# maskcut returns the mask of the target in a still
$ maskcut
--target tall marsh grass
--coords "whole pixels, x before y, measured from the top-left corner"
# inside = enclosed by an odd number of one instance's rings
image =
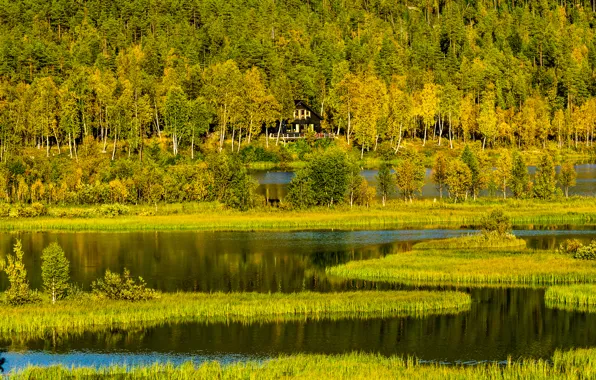
[[[545,294],[545,301],[548,307],[555,308],[577,311],[581,311],[596,312],[596,285],[584,284],[579,285],[559,286],[549,287]]]
[[[566,352],[556,351],[551,360],[529,359],[514,361],[508,360],[505,364],[491,363],[481,363],[477,365],[446,365],[435,363],[420,363],[416,358],[386,357],[377,354],[357,353],[334,355],[300,354],[261,361],[253,361],[222,365],[217,362],[210,362],[197,366],[190,362],[177,366],[170,364],[156,364],[144,367],[130,367],[116,366],[98,369],[88,368],[75,368],[69,369],[57,366],[46,368],[32,367],[10,374],[12,380],[29,379],[36,379],[40,380],[61,378],[82,379],[105,377],[139,379],[304,379],[373,379],[377,380],[394,379],[468,379],[477,380],[500,379],[588,379],[596,377],[596,349],[577,349]]]
[[[505,285],[519,285],[534,286],[556,284],[596,283],[596,262],[573,259],[571,256],[549,252],[537,252],[533,253],[496,251],[450,250],[413,250],[415,251],[396,254],[377,259],[350,262],[325,269],[328,274],[346,278],[414,284],[459,284],[468,286]]]
[[[14,307],[4,306],[0,308],[0,333],[34,335],[41,335],[50,330],[58,332],[68,332],[92,329],[98,326],[124,326],[151,322],[156,324],[172,322],[217,322],[236,321],[246,323],[302,319],[363,318],[390,316],[424,316],[429,314],[454,313],[468,309],[472,301],[468,294],[460,292],[405,291],[378,292],[374,290],[362,292],[322,293],[304,292],[291,294],[231,293],[161,293],[158,299],[137,302],[117,301],[98,299],[90,295],[75,301],[61,301],[53,305],[48,303]]]

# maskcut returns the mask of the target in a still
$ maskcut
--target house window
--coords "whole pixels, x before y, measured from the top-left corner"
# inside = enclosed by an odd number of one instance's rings
[[[310,118],[311,116],[311,112],[310,111],[306,111],[306,118]]]
[[[297,124],[295,126],[295,132],[300,132],[300,126],[301,125]]]

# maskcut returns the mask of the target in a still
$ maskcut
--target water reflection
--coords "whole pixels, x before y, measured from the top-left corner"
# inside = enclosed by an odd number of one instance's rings
[[[294,172],[278,171],[254,170],[250,172],[260,185],[257,192],[269,199],[283,199],[287,193],[287,186],[293,177]],[[575,166],[577,174],[576,186],[570,189],[570,195],[592,196],[596,195],[596,164],[580,164]],[[425,181],[422,191],[421,198],[439,198],[439,193],[435,185],[431,180],[431,169],[426,169]],[[376,176],[379,170],[363,170],[361,173],[371,185],[376,186]],[[532,177],[536,171],[536,166],[529,166],[528,171]],[[487,196],[491,194],[485,190],[481,192],[481,196]],[[557,173],[560,169],[559,166],[556,167]],[[502,194],[498,190],[497,195]],[[397,197],[397,194],[392,197]]]
[[[263,292],[276,291],[291,292],[304,290],[334,291],[368,287],[364,283],[328,279],[324,271],[325,267],[350,261],[377,258],[411,249],[415,243],[424,240],[451,237],[470,233],[474,230],[440,229],[418,230],[318,231],[238,232],[191,232],[77,233],[0,233],[0,260],[10,251],[17,238],[22,240],[30,284],[35,288],[41,287],[41,251],[54,240],[61,245],[71,263],[72,281],[88,289],[92,281],[103,275],[106,269],[121,271],[126,267],[136,276],[142,276],[151,287],[165,291],[254,291]],[[534,228],[530,230],[516,230],[515,234],[527,240],[529,248],[554,249],[566,238],[576,238],[586,243],[596,237],[594,226],[582,226],[583,230],[540,230],[533,226],[519,226],[516,228]],[[5,289],[8,285],[5,275],[0,274],[0,289]]]
[[[414,355],[424,360],[459,361],[505,360],[510,356],[514,359],[522,357],[549,358],[556,349],[569,349],[573,347],[588,347],[596,345],[596,314],[575,313],[546,308],[543,300],[544,290],[536,289],[462,289],[471,293],[474,303],[470,311],[456,315],[415,318],[393,318],[362,320],[317,320],[281,323],[256,323],[248,325],[240,323],[184,323],[130,331],[110,331],[98,333],[86,333],[57,341],[38,339],[21,340],[4,338],[0,344],[10,350],[8,358],[16,367],[26,359],[33,363],[88,363],[90,354],[96,366],[126,362],[130,364],[173,360],[177,362],[188,360],[199,362],[215,358],[226,361],[273,356],[296,353],[344,353],[353,351],[372,352],[388,355]]]

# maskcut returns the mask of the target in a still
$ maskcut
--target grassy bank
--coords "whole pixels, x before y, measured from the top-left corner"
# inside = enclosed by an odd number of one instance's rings
[[[514,224],[579,224],[596,222],[596,202],[590,198],[575,198],[570,200],[554,202],[531,200],[487,200],[458,204],[425,200],[408,203],[398,200],[393,200],[385,207],[378,205],[370,208],[360,207],[339,206],[332,208],[318,208],[299,211],[274,208],[265,208],[244,212],[228,210],[214,204],[186,204],[158,205],[157,209],[153,206],[128,206],[127,214],[113,217],[90,216],[87,208],[50,207],[49,216],[33,218],[0,218],[0,230],[6,231],[25,230],[118,231],[147,230],[240,230],[359,228],[390,228],[425,225],[473,225],[479,223],[483,215],[495,208],[501,208],[510,216]]]
[[[587,379],[596,376],[596,349],[579,349],[566,352],[556,351],[551,360],[526,359],[501,365],[494,363],[484,363],[473,366],[432,364],[423,364],[412,358],[388,357],[373,354],[357,353],[330,355],[301,354],[273,359],[262,362],[253,361],[222,366],[215,361],[196,366],[190,362],[177,367],[172,365],[156,365],[145,367],[112,367],[100,369],[83,368],[69,369],[62,367],[36,368],[30,367],[19,372],[11,374],[11,379],[40,379],[70,378],[79,379],[103,376],[123,376],[134,379],[152,379],[162,378],[177,379],[277,379],[281,378],[304,379],[431,379]]]
[[[519,285],[536,286],[548,284],[596,283],[596,262],[573,259],[571,256],[549,252],[538,252],[534,253],[495,251],[485,252],[469,250],[416,250],[392,255],[384,258],[360,261],[354,261],[335,267],[327,268],[326,273],[346,278],[420,284],[459,284],[468,286],[503,285]]]
[[[505,237],[497,237],[485,234],[477,234],[473,235],[453,238],[429,241],[416,244],[415,249],[480,249],[498,249],[513,248],[522,249],[526,247],[526,243],[525,240],[516,238],[514,235],[508,235]]]
[[[207,322],[237,321],[246,323],[263,321],[290,320],[309,318],[364,318],[386,316],[422,316],[435,313],[454,313],[468,308],[471,302],[470,295],[459,292],[399,291],[390,292],[364,291],[366,292],[322,293],[303,292],[291,294],[229,293],[192,293],[160,294],[158,299],[133,303],[124,301],[99,300],[89,294],[76,301],[62,301],[55,304],[46,303],[15,307],[4,306],[0,308],[0,332],[7,333],[42,334],[48,330],[68,332],[101,326],[121,326],[129,324],[153,322],[157,323],[190,321]]]
[[[596,285],[582,284],[581,285],[561,286],[556,286],[548,288],[545,294],[545,300],[548,307],[555,308],[578,311],[583,311],[596,312]]]

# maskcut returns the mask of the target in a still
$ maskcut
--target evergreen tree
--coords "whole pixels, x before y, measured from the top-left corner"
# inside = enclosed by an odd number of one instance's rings
[[[547,153],[542,155],[535,176],[533,190],[536,197],[542,199],[551,199],[555,195],[556,187],[556,174],[553,160],[549,153]]]
[[[42,251],[42,277],[44,289],[52,296],[52,303],[55,303],[55,301],[64,297],[68,288],[68,284],[70,280],[69,262],[66,257],[61,247],[56,243],[52,243]]]
[[[463,151],[461,156],[461,160],[467,165],[470,170],[471,174],[470,192],[472,195],[475,201],[481,189],[485,184],[485,173],[482,173],[480,169],[480,165],[476,156],[472,150],[470,149],[469,145],[466,145]]]
[[[526,164],[523,158],[519,152],[514,151],[512,158],[511,184],[510,187],[514,196],[518,199],[523,197],[528,193],[530,181],[529,180],[529,176]]]

